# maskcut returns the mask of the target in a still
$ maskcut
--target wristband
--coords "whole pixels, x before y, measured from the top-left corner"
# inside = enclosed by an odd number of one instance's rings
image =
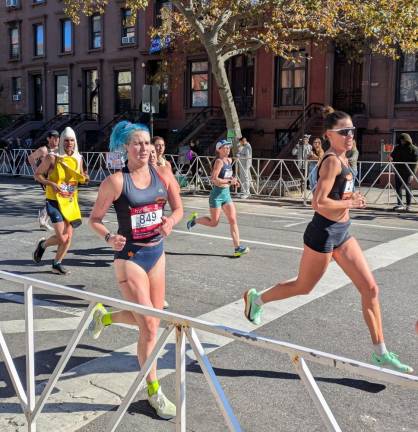
[[[105,242],[107,243],[112,235],[109,231],[104,237]]]

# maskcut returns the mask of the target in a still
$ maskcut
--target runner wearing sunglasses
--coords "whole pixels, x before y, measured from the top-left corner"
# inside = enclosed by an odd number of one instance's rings
[[[261,294],[252,288],[244,294],[245,308],[245,317],[256,325],[260,325],[263,304],[299,295],[309,294],[322,277],[332,258],[340,266],[360,292],[362,303],[363,315],[369,330],[374,348],[371,359],[376,366],[389,367],[406,374],[414,371],[411,367],[401,362],[396,354],[387,350],[385,345],[382,326],[381,312],[378,294],[378,286],[356,239],[349,234],[350,219],[349,210],[353,208],[364,208],[366,204],[365,199],[360,193],[354,191],[354,179],[345,153],[352,148],[355,128],[349,115],[343,112],[330,109],[324,120],[327,137],[330,143],[330,148],[325,154],[318,168],[318,184],[313,196],[312,205],[315,211],[312,221],[308,225],[304,234],[304,247],[297,279],[279,283]]]

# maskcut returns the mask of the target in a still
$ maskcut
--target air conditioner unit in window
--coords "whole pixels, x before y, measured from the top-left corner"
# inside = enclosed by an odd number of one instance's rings
[[[14,7],[18,7],[19,5],[19,0],[6,0],[6,7],[12,8]]]
[[[131,44],[135,43],[135,36],[128,37],[126,36],[127,37],[122,37],[122,44]]]
[[[21,95],[19,94],[15,94],[12,96],[12,100],[15,101],[20,101],[21,99]]]

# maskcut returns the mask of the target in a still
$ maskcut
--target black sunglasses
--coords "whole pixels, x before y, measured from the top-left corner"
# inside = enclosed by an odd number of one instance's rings
[[[354,133],[356,128],[354,127],[349,127],[349,128],[331,129],[329,130],[332,131],[336,132],[340,135],[346,137],[349,135],[354,136]]]

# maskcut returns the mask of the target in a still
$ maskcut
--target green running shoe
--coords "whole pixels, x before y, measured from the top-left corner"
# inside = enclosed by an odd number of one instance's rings
[[[234,253],[234,257],[241,257],[243,255],[248,253],[250,249],[249,248],[249,247],[244,246],[240,246],[236,248],[235,247]]]
[[[191,231],[192,227],[196,224],[196,220],[198,216],[198,214],[197,212],[193,212],[188,220],[186,225],[188,230]]]
[[[95,306],[92,319],[88,327],[88,332],[90,336],[94,339],[98,339],[105,326],[102,321],[103,316],[107,313],[107,311],[103,304],[99,303]]]
[[[244,295],[245,309],[244,313],[247,319],[251,322],[256,325],[260,325],[261,321],[261,317],[263,309],[262,306],[255,304],[255,300],[257,299],[259,295],[255,289],[249,289]]]
[[[373,352],[371,358],[373,364],[380,367],[387,367],[399,372],[404,373],[412,373],[413,369],[411,366],[401,363],[398,355],[392,352],[387,352],[380,356]]]
[[[148,395],[148,401],[151,406],[156,412],[159,417],[168,420],[174,418],[176,415],[176,406],[165,396],[160,387],[157,392],[151,396]]]

